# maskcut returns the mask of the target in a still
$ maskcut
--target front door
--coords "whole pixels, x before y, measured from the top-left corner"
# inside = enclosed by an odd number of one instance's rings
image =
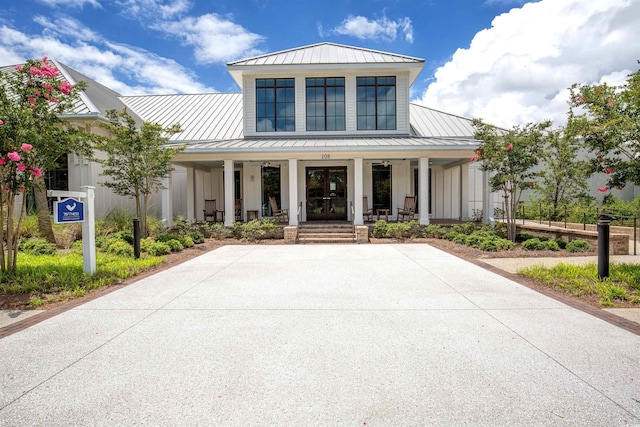
[[[347,167],[307,167],[306,172],[307,204],[307,220],[311,221],[316,220],[347,220]]]

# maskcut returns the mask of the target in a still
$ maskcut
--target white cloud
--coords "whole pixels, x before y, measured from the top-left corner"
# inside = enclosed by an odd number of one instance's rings
[[[192,3],[188,0],[116,0],[115,3],[124,10],[122,12],[124,16],[138,18],[147,20],[151,17],[159,16],[163,19],[168,19],[176,16],[180,16],[192,8]]]
[[[395,41],[399,32],[403,34],[406,41],[412,43],[414,39],[413,36],[413,28],[411,20],[407,17],[401,18],[395,21],[389,20],[386,16],[378,19],[372,20],[362,16],[354,16],[350,15],[337,27],[332,31],[338,34],[352,36],[364,40],[376,40]]]
[[[194,47],[196,59],[199,63],[227,62],[244,57],[254,56],[264,52],[257,47],[264,41],[264,37],[250,32],[241,26],[216,14],[206,14],[198,17],[186,17],[178,21],[167,21],[154,24],[151,28],[176,36],[186,44]]]
[[[605,80],[622,83],[640,58],[640,25],[640,2],[636,0],[543,0],[536,3],[530,3],[496,17],[491,27],[476,34],[468,48],[457,50],[449,61],[437,69],[433,81],[417,102],[446,111],[468,117],[478,117],[495,124],[507,127],[528,122],[552,119],[557,127],[565,124],[568,107],[568,87],[575,83],[593,83]]]
[[[199,83],[194,73],[170,59],[161,57],[145,50],[112,42],[69,18],[60,18],[66,21],[56,21],[48,23],[36,21],[46,25],[42,34],[27,34],[6,26],[0,26],[0,56],[5,60],[5,64],[22,62],[29,58],[38,58],[46,56],[60,61],[106,86],[122,94],[171,93],[194,93],[215,91]],[[71,22],[77,33],[68,30],[64,25]],[[83,37],[90,33],[89,43]]]
[[[96,0],[37,0],[41,3],[51,7],[75,7],[82,8],[86,3],[94,7],[99,8],[101,7],[100,3]]]

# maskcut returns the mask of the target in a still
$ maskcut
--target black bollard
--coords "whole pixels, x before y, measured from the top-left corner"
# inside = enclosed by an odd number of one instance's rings
[[[133,218],[133,238],[134,256],[136,259],[140,258],[140,226],[139,219],[135,218],[134,220]]]
[[[609,256],[610,224],[612,217],[604,213],[598,215],[597,230],[598,228],[598,276],[601,280],[609,277]]]

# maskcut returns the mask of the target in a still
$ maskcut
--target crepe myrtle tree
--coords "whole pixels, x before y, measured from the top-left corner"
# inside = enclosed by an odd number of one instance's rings
[[[590,163],[580,155],[583,146],[579,138],[574,135],[569,128],[552,130],[548,132],[543,152],[543,164],[540,170],[540,179],[536,187],[536,191],[541,197],[541,201],[551,207],[553,220],[557,219],[561,206],[577,201],[588,201],[592,199],[588,193],[587,179],[591,173]]]
[[[523,126],[516,126],[510,130],[504,130],[488,124],[483,123],[481,119],[474,119],[473,124],[476,130],[474,137],[482,142],[471,161],[480,163],[482,171],[489,172],[489,184],[492,192],[501,192],[504,202],[508,238],[515,242],[516,232],[516,212],[523,190],[528,189],[533,189],[535,180],[539,174],[534,169],[542,159],[542,153],[547,131],[551,124],[550,120],[540,123],[530,123]]]
[[[0,72],[0,211],[7,214],[0,215],[0,267],[3,273],[14,273],[17,265],[17,254],[20,231],[25,212],[26,200],[25,193],[33,189],[34,193],[44,195],[44,221],[48,221],[50,232],[49,240],[55,241],[51,225],[51,219],[46,200],[43,176],[44,170],[55,162],[60,155],[68,152],[78,151],[82,132],[67,126],[59,115],[70,110],[79,90],[84,88],[83,84],[73,86],[60,76],[60,72],[46,57],[40,60],[29,60],[23,65],[19,65],[7,72]],[[42,229],[43,222],[39,221]]]
[[[604,84],[574,84],[570,89],[569,127],[578,135],[582,137],[586,146],[593,153],[590,160],[593,171],[608,174],[607,184],[598,191],[606,192],[613,188],[622,189],[628,182],[640,186],[640,70],[629,75],[625,84],[618,86]]]
[[[79,99],[80,93],[86,87],[83,81],[72,86],[61,74],[59,69],[45,57],[39,60],[31,59],[7,72],[0,72],[0,117],[4,122],[2,132],[2,155],[15,151],[24,144],[32,146],[29,155],[34,157],[40,173],[33,178],[38,185],[33,187],[40,230],[44,237],[51,242],[55,243],[50,213],[47,202],[45,183],[43,174],[55,166],[58,160],[66,153],[89,154],[91,149],[85,132],[70,125],[60,116],[72,111],[74,103]]]
[[[163,189],[162,178],[168,176],[172,170],[171,159],[174,154],[183,150],[185,146],[167,147],[168,136],[182,131],[178,124],[165,128],[158,124],[146,122],[138,129],[135,119],[125,110],[119,111],[110,109],[106,114],[109,123],[100,122],[96,124],[107,130],[110,136],[106,137],[96,137],[96,148],[106,153],[106,158],[95,158],[103,167],[102,176],[109,176],[111,180],[100,183],[110,188],[117,194],[135,199],[136,214],[140,221],[141,236],[148,236],[147,222],[148,204],[149,195]]]

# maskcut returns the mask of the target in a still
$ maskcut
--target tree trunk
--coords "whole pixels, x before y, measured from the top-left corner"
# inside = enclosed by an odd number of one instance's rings
[[[34,189],[34,194],[37,217],[38,217],[39,231],[46,240],[51,243],[57,244],[52,226],[52,222],[47,200],[46,190],[46,186],[43,175],[34,179],[37,185]]]

